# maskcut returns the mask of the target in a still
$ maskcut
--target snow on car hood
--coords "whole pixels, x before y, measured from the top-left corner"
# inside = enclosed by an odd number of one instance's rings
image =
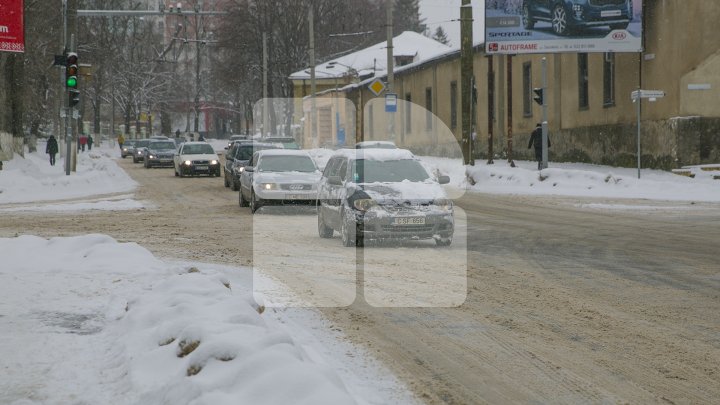
[[[406,180],[402,182],[386,183],[363,183],[356,185],[362,190],[371,198],[377,201],[390,200],[407,200],[411,201],[426,200],[444,199],[448,198],[446,192],[438,183],[430,181],[420,182],[413,182]]]
[[[321,177],[321,173],[317,171],[313,172],[300,172],[295,171],[291,172],[255,172],[253,179],[255,183],[268,183],[291,184],[295,183],[310,184],[316,185]]]

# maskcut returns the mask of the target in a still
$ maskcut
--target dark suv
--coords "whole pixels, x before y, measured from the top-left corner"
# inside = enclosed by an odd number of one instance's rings
[[[567,35],[574,30],[590,27],[603,26],[608,26],[612,29],[626,29],[632,19],[633,13],[633,7],[632,0],[525,0],[523,4],[523,25],[525,29],[532,30],[537,21],[545,21],[550,22],[554,33],[558,35]]]

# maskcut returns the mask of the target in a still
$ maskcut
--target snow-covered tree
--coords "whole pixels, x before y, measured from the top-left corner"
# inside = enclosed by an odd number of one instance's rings
[[[446,45],[450,45],[450,42],[445,31],[442,26],[438,26],[433,35],[432,38],[437,41]]]

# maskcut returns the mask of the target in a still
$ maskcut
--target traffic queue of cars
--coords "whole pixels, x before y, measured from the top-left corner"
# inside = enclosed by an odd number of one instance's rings
[[[180,177],[200,175],[224,177],[224,186],[238,192],[238,202],[241,207],[249,207],[252,214],[267,206],[290,206],[303,205],[316,207],[318,236],[322,238],[331,238],[337,231],[344,246],[362,246],[366,240],[410,240],[433,239],[438,246],[448,246],[453,242],[454,222],[453,204],[441,186],[450,182],[447,176],[430,174],[418,158],[408,150],[400,149],[392,142],[360,142],[355,149],[341,149],[334,152],[322,171],[307,151],[296,148],[296,144],[265,139],[261,141],[242,139],[232,140],[226,149],[224,167],[212,146],[206,142],[185,142],[177,146],[173,140],[165,137],[153,137],[149,139],[137,140],[122,152],[123,157],[132,156],[134,162],[143,162],[146,168],[161,166],[173,167],[175,176]]]

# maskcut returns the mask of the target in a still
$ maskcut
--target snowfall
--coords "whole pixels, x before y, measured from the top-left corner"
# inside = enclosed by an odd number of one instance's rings
[[[44,404],[356,404],[418,403],[409,390],[367,352],[351,343],[314,309],[268,307],[252,290],[253,269],[154,257],[146,248],[134,243],[121,243],[104,234],[46,239],[26,234],[19,228],[15,237],[0,240],[0,403],[15,405]],[[685,209],[693,202],[720,203],[720,182],[716,165],[687,168],[694,178],[661,171],[643,170],[639,180],[635,169],[579,164],[550,164],[550,168],[537,172],[535,162],[516,161],[517,168],[498,160],[491,166],[482,161],[466,168],[457,158],[421,158],[428,168],[451,176],[448,193],[455,198],[467,193],[574,196],[611,202],[577,204],[584,209]],[[43,213],[72,214],[79,212],[154,209],[151,202],[135,200],[136,183],[116,164],[118,151],[109,145],[80,154],[76,172],[66,177],[62,157],[51,167],[45,154],[34,153],[8,161],[0,173],[0,216]],[[311,154],[322,167],[333,151],[312,149]],[[215,149],[222,152],[224,141],[215,141]]]

